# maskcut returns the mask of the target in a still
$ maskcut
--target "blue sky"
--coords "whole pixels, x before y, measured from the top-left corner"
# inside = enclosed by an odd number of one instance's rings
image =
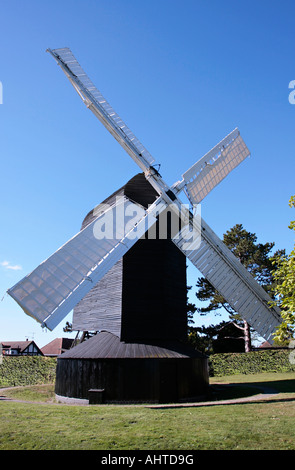
[[[295,79],[294,42],[294,21],[295,5],[293,1],[171,0],[61,0],[41,1],[4,0],[1,4],[0,78],[3,88],[3,102],[0,106],[1,137],[0,142],[1,168],[0,295],[38,265],[77,232],[86,213],[138,172],[138,167],[86,108],[46,49],[68,46],[101,92],[161,166],[161,175],[171,185],[193,164],[237,126],[251,151],[251,157],[247,159],[207,196],[202,205],[202,216],[219,236],[238,222],[257,235],[259,242],[275,242],[275,249],[284,248],[289,252],[294,245],[294,235],[287,227],[294,214],[288,206],[289,197],[294,193],[294,142],[295,108],[289,101],[289,82]],[[40,348],[56,337],[64,335],[62,325],[52,332],[44,332],[36,321],[25,315],[13,300],[6,295],[0,305],[0,340],[21,340],[34,337]],[[221,319],[215,316],[196,318],[196,324],[216,323]],[[188,284],[194,286],[199,273],[188,267]]]

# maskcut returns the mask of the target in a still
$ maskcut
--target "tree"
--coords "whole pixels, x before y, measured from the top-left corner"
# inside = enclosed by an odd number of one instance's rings
[[[275,341],[281,344],[288,343],[291,338],[294,338],[295,334],[295,244],[293,249],[289,255],[283,254],[278,258],[273,260],[273,264],[275,268],[272,273],[275,283],[273,290],[276,302],[281,309],[281,314],[283,321],[278,328],[274,337]],[[289,206],[295,208],[295,196],[292,196],[289,201]],[[295,221],[291,221],[289,227],[290,229],[295,231]]]
[[[244,336],[241,336],[240,330],[237,326],[236,322],[226,321],[222,321],[221,323],[214,325],[210,325],[206,327],[204,325],[200,327],[189,327],[188,341],[194,348],[206,354],[211,354],[219,352],[241,352],[244,348]]]
[[[226,322],[222,322],[219,327],[216,337],[213,341],[213,353],[236,352],[241,352],[245,351],[245,338],[243,333],[243,329],[238,326],[236,322],[230,321]]]
[[[270,295],[272,295],[272,288],[274,281],[272,273],[273,268],[272,261],[270,257],[270,253],[274,246],[274,243],[264,243],[266,244],[257,243],[257,234],[246,231],[241,224],[237,224],[226,232],[223,237],[223,241],[245,267]],[[195,294],[200,301],[209,301],[209,306],[196,309],[202,316],[209,312],[216,311],[222,307],[228,312],[230,320],[235,320],[236,326],[242,330],[245,338],[245,352],[251,351],[251,340],[250,327],[248,323],[240,318],[228,303],[215,289],[209,281],[202,277],[198,279],[196,286],[198,290]],[[275,253],[273,257],[274,262],[284,254],[284,250],[280,250]]]
[[[197,350],[206,354],[213,354],[213,341],[218,333],[219,329],[219,325],[211,325],[207,327],[203,326],[199,327],[189,327],[189,331],[188,340],[191,345]]]
[[[187,323],[189,328],[189,325],[194,324],[194,320],[193,318],[194,314],[196,311],[197,310],[195,304],[194,304],[190,302],[188,294],[189,290],[191,290],[192,286],[187,286],[187,302],[186,306],[187,318]]]

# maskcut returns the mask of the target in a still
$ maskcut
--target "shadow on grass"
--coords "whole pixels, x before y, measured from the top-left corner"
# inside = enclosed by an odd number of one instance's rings
[[[260,387],[267,387],[274,390],[278,393],[295,393],[295,379],[286,379],[284,380],[271,381],[263,382],[258,382],[253,384],[253,385],[257,385]]]
[[[210,385],[209,390],[207,395],[198,400],[190,400],[190,402],[173,404],[162,404],[151,406],[156,408],[189,407],[212,406],[221,405],[243,404],[259,402],[266,399],[268,403],[275,402],[283,402],[294,401],[295,397],[282,397],[282,393],[295,393],[295,382],[294,378],[289,380],[285,380],[258,382],[224,384],[220,383]]]
[[[241,382],[225,384],[221,383],[218,383],[210,385],[208,400],[214,399],[219,400],[235,398],[240,398],[254,395],[260,393],[266,394],[289,393],[295,393],[295,379],[283,379],[285,380],[280,380],[252,382]]]

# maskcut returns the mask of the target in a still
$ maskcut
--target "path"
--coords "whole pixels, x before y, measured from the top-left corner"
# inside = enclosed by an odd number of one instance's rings
[[[274,398],[279,392],[275,389],[271,389],[268,387],[258,386],[252,387],[261,390],[261,393],[245,397],[230,399],[192,402],[180,403],[158,404],[136,404],[132,405],[130,404],[114,405],[117,406],[138,406],[150,408],[172,408],[191,407],[195,407],[223,405],[228,405],[244,403],[249,403],[257,401],[267,401]],[[0,388],[0,402],[3,401],[15,402],[33,404],[41,404],[75,406],[80,406],[76,404],[74,405],[62,403],[58,403],[53,401],[44,402],[32,401],[18,399],[12,398],[5,396],[5,391],[23,387],[7,387],[5,388]],[[231,385],[237,386],[237,384],[221,384],[224,385],[233,386]],[[79,405],[82,406],[96,406],[94,405]],[[251,384],[247,387],[251,388]],[[100,406],[105,406],[103,405],[97,405]]]

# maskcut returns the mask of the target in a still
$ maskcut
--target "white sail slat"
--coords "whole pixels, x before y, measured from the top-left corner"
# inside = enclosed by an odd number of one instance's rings
[[[251,154],[250,153],[245,143],[240,135],[239,130],[235,129],[224,139],[209,152],[197,162],[188,170],[182,175],[185,182],[185,190],[192,204],[200,203],[209,192],[217,185],[235,168],[247,157]]]

